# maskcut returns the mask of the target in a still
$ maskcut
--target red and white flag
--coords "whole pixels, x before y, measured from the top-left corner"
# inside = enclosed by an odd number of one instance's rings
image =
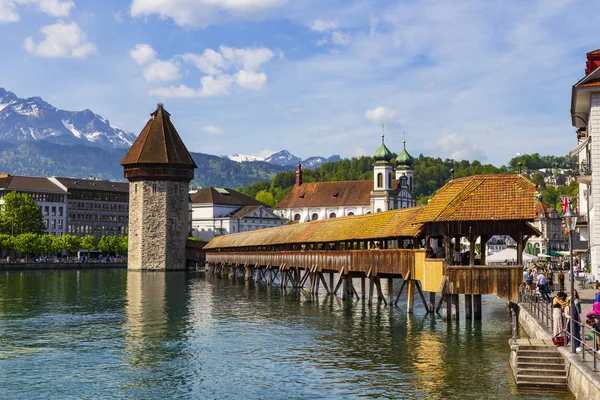
[[[563,197],[561,203],[563,213],[566,213],[570,207],[571,202],[569,197]]]

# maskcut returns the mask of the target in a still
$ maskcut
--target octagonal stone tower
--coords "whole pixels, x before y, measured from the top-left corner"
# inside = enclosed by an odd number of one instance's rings
[[[130,181],[129,196],[129,211],[128,270],[183,270],[186,266],[185,251],[188,234],[189,214],[189,202],[188,185],[193,178],[196,165],[170,120],[170,115],[160,103],[120,164],[124,167],[124,176]]]

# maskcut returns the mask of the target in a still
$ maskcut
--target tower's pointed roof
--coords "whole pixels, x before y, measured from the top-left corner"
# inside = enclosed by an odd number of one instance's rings
[[[192,168],[198,168],[170,120],[170,114],[164,109],[162,104],[158,104],[156,111],[153,112],[150,119],[145,126],[120,164],[124,166],[139,164],[166,164]]]
[[[378,161],[390,161],[393,157],[393,153],[385,146],[384,139],[384,134],[382,134],[382,143],[380,147],[377,150],[374,155],[374,158]]]
[[[397,156],[396,161],[398,164],[398,166],[411,167],[413,162],[413,158],[410,155],[406,150],[406,142],[404,139],[403,144],[403,149],[401,153]]]

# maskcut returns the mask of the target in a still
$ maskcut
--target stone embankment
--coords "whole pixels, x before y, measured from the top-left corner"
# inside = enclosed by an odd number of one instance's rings
[[[106,263],[96,262],[59,262],[57,263],[0,263],[0,271],[38,270],[69,270],[92,269],[124,268],[127,268],[127,262],[110,262]]]
[[[592,361],[593,355],[589,353],[584,362],[582,359],[582,355],[578,353],[574,354],[570,353],[570,349],[568,345],[567,347],[555,347],[556,351],[561,355],[564,361],[568,388],[577,399],[594,400],[600,400],[600,371],[593,371]],[[519,304],[519,324],[530,338],[541,340],[546,343],[551,343],[552,335],[550,329],[542,325],[539,321],[523,304]],[[516,346],[511,346],[513,351],[511,357],[511,364],[513,359],[517,359]],[[513,369],[517,374],[519,369]]]

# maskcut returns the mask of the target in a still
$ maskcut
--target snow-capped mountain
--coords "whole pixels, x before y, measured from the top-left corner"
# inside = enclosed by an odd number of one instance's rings
[[[14,142],[38,140],[46,140],[60,144],[71,144],[75,143],[92,145],[104,148],[127,148],[135,141],[136,135],[132,133],[110,125],[109,121],[87,109],[82,111],[67,111],[58,109],[38,97],[32,97],[25,99],[17,97],[15,94],[0,87],[0,140]]]
[[[261,156],[241,154],[225,155],[221,157],[238,162],[247,162],[260,161],[275,165],[289,167],[295,167],[299,162],[307,169],[314,169],[328,162],[333,162],[341,160],[340,155],[334,155],[328,158],[322,157],[320,156],[310,157],[304,160],[292,154],[286,150],[281,150],[281,151],[273,153],[267,156]]]

